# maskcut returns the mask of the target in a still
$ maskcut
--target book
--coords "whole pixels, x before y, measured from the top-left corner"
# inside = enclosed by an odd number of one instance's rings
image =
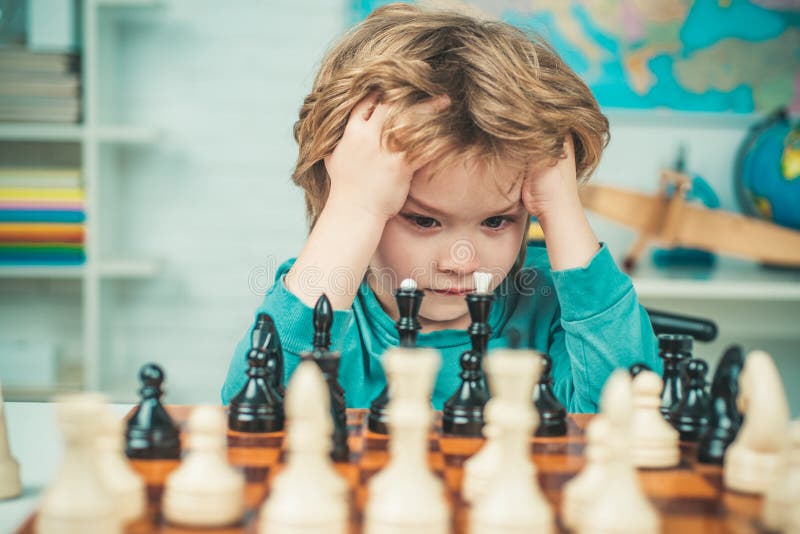
[[[27,201],[29,200],[38,202],[43,200],[62,201],[82,201],[84,197],[84,193],[82,189],[60,189],[12,188],[4,188],[0,190],[0,201]]]
[[[77,72],[80,67],[80,59],[78,55],[73,53],[39,52],[33,52],[21,46],[0,47],[0,72],[19,72],[66,73]]]
[[[81,94],[81,84],[77,74],[32,73],[18,72],[0,72],[0,96],[41,97],[62,97],[79,98]]]
[[[81,104],[77,99],[54,102],[24,102],[14,103],[12,102],[0,103],[0,121],[29,122],[40,122],[73,123],[79,122],[81,115]]]
[[[23,243],[46,242],[73,243],[82,243],[84,240],[84,235],[85,229],[83,224],[51,223],[8,223],[0,222],[0,243]]]
[[[20,177],[10,176],[4,176],[0,175],[0,189],[7,188],[52,188],[57,189],[62,188],[73,189],[77,189],[81,187],[81,182],[80,178],[66,177],[68,178],[41,176]]]
[[[8,222],[11,223],[79,223],[84,222],[86,218],[84,212],[80,210],[64,210],[42,209],[23,209],[19,210],[11,209],[0,209],[0,223]]]
[[[24,166],[20,167],[16,166],[0,166],[0,177],[6,176],[17,177],[45,177],[80,178],[82,169],[74,167],[54,167]]]

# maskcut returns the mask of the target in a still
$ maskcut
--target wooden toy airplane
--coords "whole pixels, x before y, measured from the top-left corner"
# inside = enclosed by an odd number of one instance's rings
[[[585,208],[638,231],[639,235],[627,255],[623,264],[624,270],[631,272],[651,241],[665,248],[684,247],[706,250],[710,252],[753,260],[766,264],[784,267],[800,267],[800,232],[761,220],[717,209],[710,209],[687,202],[686,196],[691,188],[690,176],[671,170],[665,170],[661,172],[659,193],[653,196],[641,193],[608,186],[586,185],[581,189],[581,199]]]

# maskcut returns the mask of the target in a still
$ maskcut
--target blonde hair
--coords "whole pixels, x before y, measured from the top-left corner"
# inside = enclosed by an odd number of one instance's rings
[[[353,106],[373,91],[379,92],[381,102],[393,105],[384,125],[383,135],[390,149],[406,151],[411,158],[434,159],[432,174],[459,158],[474,159],[489,167],[500,162],[520,169],[548,165],[563,156],[563,144],[568,133],[573,135],[578,179],[583,180],[593,172],[608,141],[608,122],[587,86],[543,39],[531,39],[522,31],[504,22],[481,19],[454,11],[397,3],[378,8],[351,30],[325,55],[309,95],[305,99],[293,131],[300,150],[292,180],[305,190],[307,217],[312,229],[329,194],[330,182],[323,159],[332,153],[343,134]],[[451,103],[447,110],[413,121],[404,111],[416,103],[436,95],[449,95]]]

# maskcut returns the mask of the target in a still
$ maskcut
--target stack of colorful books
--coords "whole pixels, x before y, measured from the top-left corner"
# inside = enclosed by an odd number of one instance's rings
[[[85,227],[84,193],[79,168],[23,167],[0,167],[0,265],[79,265],[85,261],[84,239]]]

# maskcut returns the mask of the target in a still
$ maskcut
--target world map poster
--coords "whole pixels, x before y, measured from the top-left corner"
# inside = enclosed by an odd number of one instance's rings
[[[501,19],[547,40],[588,84],[601,106],[608,108],[647,109],[663,108],[686,111],[750,113],[755,112],[768,113],[784,105],[795,113],[800,112],[800,0],[465,0],[470,10],[489,17]],[[350,21],[355,23],[364,18],[375,8],[391,2],[384,0],[350,0]]]

